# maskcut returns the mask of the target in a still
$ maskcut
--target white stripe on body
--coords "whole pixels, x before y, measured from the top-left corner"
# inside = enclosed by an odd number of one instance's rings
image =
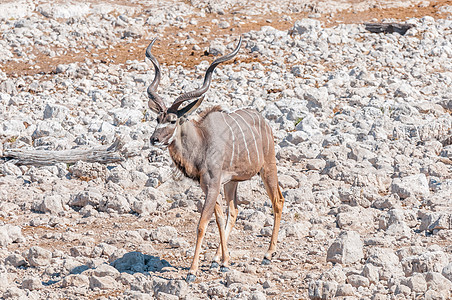
[[[256,140],[253,129],[252,129],[250,125],[242,116],[237,113],[234,114],[236,114],[247,124],[250,129],[250,130],[252,134],[256,150],[256,151],[258,158],[258,164],[260,161],[260,156]],[[254,119],[251,115],[252,120],[253,118],[253,122],[255,125]],[[243,111],[249,115],[244,109]]]
[[[232,153],[230,162],[230,166],[231,168],[234,157],[234,152],[235,152],[234,148],[235,140],[235,136],[233,131],[231,127],[226,120],[227,119],[223,116],[226,114],[221,113],[222,117],[223,117],[224,121],[230,130],[232,135]]]
[[[237,120],[228,114],[228,116],[232,118],[239,128],[242,134],[244,141],[244,143],[248,156],[249,163],[251,163],[250,154],[248,149],[245,135],[240,125]]]
[[[265,124],[266,131],[267,133],[267,128],[269,129],[269,133],[265,136],[267,136],[267,152],[270,148],[270,144],[271,130],[270,126],[267,124]]]
[[[262,133],[261,122],[261,118],[262,118],[260,114],[259,116],[259,113],[255,111],[251,111],[258,117],[259,129],[261,138],[262,140]],[[269,139],[268,135],[266,133],[267,146],[267,152],[269,148]],[[267,124],[264,123],[264,124],[266,128],[265,127],[265,132],[267,133]]]

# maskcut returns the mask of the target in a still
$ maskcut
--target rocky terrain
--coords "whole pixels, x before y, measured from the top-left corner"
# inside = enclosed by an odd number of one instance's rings
[[[319,1],[315,5],[305,0],[259,1],[236,0],[146,1],[66,1],[22,0],[0,3],[0,174],[0,299],[331,299],[449,299],[452,294],[452,1]],[[144,59],[144,50],[152,38],[159,37],[152,51],[162,65],[163,76],[158,92],[168,104],[182,93],[199,87],[206,69],[216,56],[231,52],[240,34],[245,41],[235,61],[218,66],[200,111],[217,103],[226,109],[253,107],[261,113],[274,130],[280,185],[286,198],[277,253],[271,265],[260,265],[270,239],[272,224],[271,205],[259,177],[239,184],[239,216],[229,242],[232,266],[229,272],[208,269],[219,240],[214,219],[210,223],[202,251],[200,272],[195,283],[187,284],[184,279],[191,262],[203,194],[198,185],[177,173],[166,150],[151,147],[148,140],[156,124],[155,115],[147,109],[146,89],[155,71]],[[105,164],[82,162],[45,166],[21,165],[5,156],[9,149],[62,150],[107,147],[119,137],[122,162]],[[415,26],[404,34],[368,32],[363,22],[406,22]]]

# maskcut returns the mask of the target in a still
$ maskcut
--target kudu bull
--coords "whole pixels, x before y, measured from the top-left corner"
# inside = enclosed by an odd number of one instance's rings
[[[190,282],[195,280],[198,267],[201,247],[208,223],[214,212],[219,231],[220,243],[212,263],[212,267],[218,267],[221,258],[221,271],[228,271],[229,255],[227,248],[227,241],[236,220],[238,212],[237,186],[238,182],[248,180],[256,174],[260,174],[272,203],[274,215],[274,225],[269,248],[264,257],[262,264],[268,264],[275,252],[284,200],[278,184],[273,134],[271,128],[259,113],[251,109],[242,109],[231,112],[225,112],[217,106],[203,112],[197,121],[188,120],[187,116],[199,107],[203,100],[202,96],[209,88],[214,70],[216,66],[233,58],[239,51],[241,44],[241,37],[238,44],[232,53],[216,59],[207,69],[202,87],[194,91],[188,92],[178,97],[168,109],[156,92],[161,76],[159,62],[150,52],[156,39],[151,42],[146,50],[146,57],[153,63],[155,70],[155,76],[147,91],[149,98],[148,107],[157,114],[157,125],[150,139],[152,145],[163,146],[167,147],[171,157],[178,169],[182,171],[186,176],[199,182],[202,189],[206,196],[197,230],[197,238],[193,260],[186,281]],[[226,223],[223,214],[220,191],[221,185],[224,185],[224,195],[228,205],[228,214]],[[180,108],[183,102],[194,100],[184,107]]]

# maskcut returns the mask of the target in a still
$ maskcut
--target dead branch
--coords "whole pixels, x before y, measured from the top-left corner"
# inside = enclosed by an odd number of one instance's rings
[[[415,26],[416,25],[404,23],[364,23],[365,27],[365,29],[373,33],[392,33],[396,32],[402,35],[404,35],[407,31],[409,29]]]
[[[44,150],[14,149],[5,149],[3,153],[3,159],[18,165],[31,165],[46,166],[58,163],[75,163],[78,161],[93,162],[104,163],[102,164],[117,162],[124,160],[124,159],[119,152],[123,145],[118,136],[111,146],[86,149],[74,149],[58,151]]]

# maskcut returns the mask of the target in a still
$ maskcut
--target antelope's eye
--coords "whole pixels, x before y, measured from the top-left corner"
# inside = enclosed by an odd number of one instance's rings
[[[175,124],[177,120],[177,116],[174,114],[169,114],[167,117],[167,122],[172,123],[170,124]]]

